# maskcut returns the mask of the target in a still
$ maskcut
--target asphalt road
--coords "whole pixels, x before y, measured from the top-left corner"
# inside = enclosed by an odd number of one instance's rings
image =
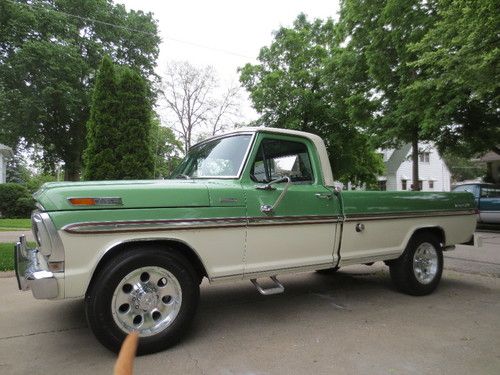
[[[325,276],[314,273],[280,277],[286,288],[285,294],[266,297],[259,295],[249,281],[226,285],[202,285],[200,307],[192,330],[181,344],[165,352],[138,358],[135,367],[137,374],[392,374],[500,374],[500,238],[494,237],[479,247],[459,246],[457,250],[446,254],[446,267],[440,287],[434,294],[424,297],[410,297],[393,290],[387,270],[383,265],[347,267],[335,275]],[[86,325],[81,300],[59,301],[36,301],[29,294],[17,291],[14,277],[0,278],[0,374],[31,374],[46,373],[111,374],[115,357],[97,342]]]

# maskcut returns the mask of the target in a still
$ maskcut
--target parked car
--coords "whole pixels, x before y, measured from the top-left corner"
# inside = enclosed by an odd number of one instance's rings
[[[334,269],[347,265],[384,261],[389,267],[392,280],[399,291],[414,295],[424,295],[433,292],[440,281],[443,268],[443,252],[470,238],[476,225],[473,197],[467,193],[423,192],[343,192],[335,187],[329,160],[323,139],[310,133],[270,128],[249,128],[212,138],[192,147],[170,180],[69,182],[45,184],[35,195],[39,209],[33,216],[33,228],[38,247],[29,250],[23,237],[16,246],[16,271],[20,290],[31,290],[36,299],[84,298],[87,319],[97,338],[109,349],[117,351],[127,334],[134,331],[139,333],[139,354],[156,352],[175,344],[187,330],[194,317],[199,297],[199,285],[204,277],[213,282],[251,281],[262,295],[282,293],[285,287],[276,279],[279,274]],[[274,287],[265,287],[257,279],[268,277]]]
[[[495,224],[500,224],[500,185],[481,183],[476,183],[472,184],[465,184],[454,187],[453,192],[469,192],[474,195],[476,206],[479,212],[478,217],[478,221],[482,223]]]

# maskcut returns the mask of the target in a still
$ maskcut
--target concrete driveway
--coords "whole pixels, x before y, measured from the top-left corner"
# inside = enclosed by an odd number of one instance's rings
[[[136,374],[391,374],[500,374],[500,277],[491,276],[474,262],[450,258],[454,253],[448,253],[444,264],[455,261],[454,270],[446,269],[440,287],[434,294],[424,297],[410,297],[394,291],[387,270],[383,265],[347,267],[334,276],[325,276],[314,273],[280,277],[286,288],[285,294],[266,297],[259,295],[248,281],[227,285],[202,285],[200,307],[192,330],[181,344],[165,352],[138,358],[135,366]],[[81,300],[63,301],[36,301],[29,294],[18,292],[14,278],[0,278],[0,374],[29,374],[44,373],[111,374],[115,357],[97,342],[86,325]],[[461,251],[473,258],[482,250],[461,247],[454,258],[463,258]],[[500,247],[494,243],[492,248],[500,258]]]

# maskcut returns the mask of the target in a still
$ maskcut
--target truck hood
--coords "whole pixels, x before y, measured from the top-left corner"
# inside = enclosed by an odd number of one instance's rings
[[[205,207],[210,206],[208,189],[205,182],[201,180],[136,180],[132,181],[109,181],[75,182],[45,183],[33,196],[45,211],[57,211],[91,209],[133,208],[178,207]],[[81,206],[74,206],[69,202],[68,198],[121,198],[121,204],[111,205]]]

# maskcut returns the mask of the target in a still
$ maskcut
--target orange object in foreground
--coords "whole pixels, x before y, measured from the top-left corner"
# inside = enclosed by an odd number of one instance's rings
[[[138,344],[138,332],[133,332],[126,337],[123,343],[120,351],[118,357],[117,361],[114,368],[114,375],[133,375],[133,366],[137,348]]]

